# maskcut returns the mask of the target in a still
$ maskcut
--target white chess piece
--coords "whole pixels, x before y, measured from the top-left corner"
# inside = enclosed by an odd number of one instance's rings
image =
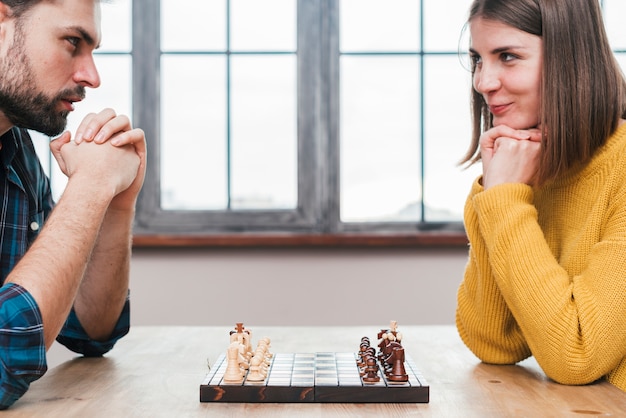
[[[263,371],[262,366],[262,359],[256,355],[252,357],[250,362],[249,373],[248,371],[247,381],[258,382],[262,381],[266,378],[266,374]]]
[[[235,341],[229,345],[227,353],[227,367],[224,375],[223,380],[228,383],[239,383],[243,382],[243,374],[242,370],[239,365],[239,343]]]

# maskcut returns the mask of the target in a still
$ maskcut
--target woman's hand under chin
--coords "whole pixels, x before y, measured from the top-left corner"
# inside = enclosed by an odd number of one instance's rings
[[[535,182],[535,177],[538,170],[542,135],[540,127],[521,130],[511,128],[505,125],[500,125],[490,129],[482,134],[480,140],[481,159],[483,166],[483,185],[485,190],[497,185],[507,183],[524,183],[532,186]]]

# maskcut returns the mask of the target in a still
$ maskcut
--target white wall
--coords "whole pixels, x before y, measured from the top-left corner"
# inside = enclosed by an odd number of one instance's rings
[[[456,292],[466,262],[467,252],[465,248],[451,249],[203,249],[135,249],[131,269],[131,322],[135,325],[233,325],[238,321],[253,325],[368,325],[387,324],[392,318],[402,324],[454,324]]]
[[[224,250],[208,249],[135,249],[131,266],[131,325],[222,325],[230,329],[238,321],[253,327],[257,325],[350,325],[385,326],[392,320],[397,320],[399,325],[453,324],[457,290],[466,261],[467,249],[460,248],[435,250],[413,249],[273,249],[269,250],[239,249]],[[48,367],[53,367],[76,356],[56,341],[48,353]]]

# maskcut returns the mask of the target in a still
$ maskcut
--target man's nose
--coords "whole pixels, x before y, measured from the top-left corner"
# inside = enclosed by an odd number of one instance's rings
[[[76,83],[85,87],[96,88],[100,86],[101,80],[98,72],[96,67],[93,55],[89,54],[78,61],[76,70],[74,74],[74,80]]]

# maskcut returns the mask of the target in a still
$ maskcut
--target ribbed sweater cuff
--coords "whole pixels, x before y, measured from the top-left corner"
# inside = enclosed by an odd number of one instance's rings
[[[526,211],[531,207],[534,212],[533,200],[534,194],[532,188],[528,185],[517,183],[505,183],[491,188],[475,195],[473,198],[473,205],[476,212],[483,237],[486,239],[494,232],[499,229],[498,225],[506,225],[520,216],[522,211]]]

